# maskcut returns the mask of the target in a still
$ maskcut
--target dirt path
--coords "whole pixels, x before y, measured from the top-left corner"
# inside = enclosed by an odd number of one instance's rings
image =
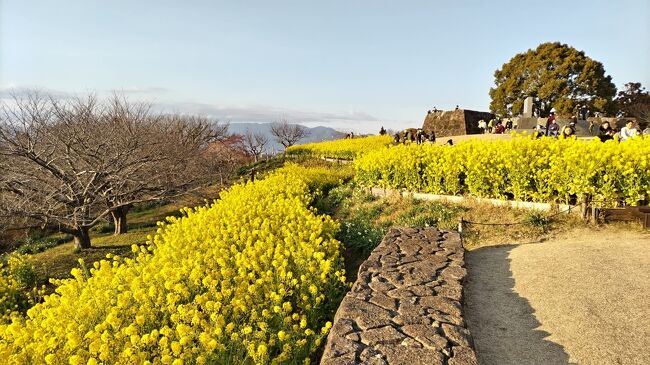
[[[466,314],[469,328],[473,335],[480,364],[646,364],[650,363],[650,235],[638,232],[577,230],[564,237],[543,243],[512,246],[485,247],[468,252],[466,260],[469,273],[466,288]]]

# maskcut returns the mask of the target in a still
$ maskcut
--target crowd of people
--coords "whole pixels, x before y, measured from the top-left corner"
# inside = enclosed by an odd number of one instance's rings
[[[505,118],[505,124],[504,121],[496,118],[492,118],[487,122],[482,119],[478,121],[478,127],[481,131],[481,134],[491,133],[498,134],[503,134],[509,132],[509,131],[518,129],[518,119]]]
[[[611,125],[609,121],[603,121],[599,127],[597,133],[597,137],[603,142],[608,140],[625,141],[638,136],[650,137],[650,125],[642,131],[635,127],[635,121],[628,120],[625,126],[618,130]],[[568,124],[560,128],[553,114],[547,119],[546,126],[539,124],[534,128],[533,135],[536,138],[540,138],[543,136],[548,136],[558,138],[577,138],[576,130],[577,118],[573,117]],[[594,122],[591,122],[589,128],[590,135],[593,135]]]
[[[642,131],[639,129],[635,128],[635,123],[629,119],[624,127],[619,130],[611,126],[609,122],[606,121],[601,124],[598,131],[598,138],[603,142],[608,140],[625,141],[638,136],[649,137],[650,139],[650,125]]]
[[[435,133],[433,131],[427,132],[420,128],[417,129],[413,128],[409,128],[395,134],[393,140],[393,144],[402,144],[407,142],[420,144],[425,143],[435,143],[436,139]]]

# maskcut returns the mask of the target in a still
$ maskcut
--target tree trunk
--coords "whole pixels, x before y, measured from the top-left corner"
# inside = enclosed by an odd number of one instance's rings
[[[124,206],[111,211],[111,215],[113,219],[114,227],[114,235],[117,235],[127,233],[128,229],[127,218],[127,214],[131,206]]]
[[[91,247],[91,243],[89,233],[89,227],[81,227],[76,229],[73,234],[74,240],[74,244],[76,249],[82,249],[89,248]]]

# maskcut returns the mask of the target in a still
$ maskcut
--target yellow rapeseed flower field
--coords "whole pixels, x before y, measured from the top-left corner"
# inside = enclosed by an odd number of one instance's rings
[[[612,141],[608,142],[544,138],[537,140],[518,136],[512,139],[492,141],[470,140],[454,146],[425,144],[421,145],[410,144],[397,146],[379,151],[371,151],[355,159],[356,180],[363,186],[392,188],[431,193],[456,195],[467,194],[480,197],[501,198],[543,202],[554,201],[569,201],[573,196],[579,200],[587,197],[601,206],[615,205],[618,200],[633,205],[650,196],[650,139],[639,138],[619,143]]]
[[[330,217],[317,215],[309,205],[314,195],[309,187],[338,179],[340,174],[324,169],[289,166],[253,183],[239,184],[221,194],[221,199],[207,206],[186,210],[183,218],[168,218],[146,245],[133,246],[134,257],[114,257],[72,270],[73,278],[60,281],[55,293],[30,309],[25,317],[14,312],[10,321],[0,325],[0,359],[7,364],[271,364],[307,360],[310,353],[319,346],[331,325],[331,318],[346,285],[338,241],[333,238],[339,226]]]
[[[287,149],[287,154],[291,156],[303,156],[329,158],[344,159],[352,159],[363,153],[376,150],[382,150],[390,145],[392,138],[387,135],[382,136],[375,136],[347,139],[342,139],[330,141],[306,144],[293,146]]]

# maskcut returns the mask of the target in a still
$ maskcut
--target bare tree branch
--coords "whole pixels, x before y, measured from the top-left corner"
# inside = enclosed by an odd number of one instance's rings
[[[309,130],[305,127],[301,125],[297,124],[289,124],[286,120],[282,120],[271,124],[271,132],[275,138],[277,142],[284,146],[286,151],[287,148],[292,146],[302,139],[309,135]]]
[[[242,141],[244,150],[250,155],[253,156],[255,162],[257,162],[259,158],[265,150],[265,148],[269,141],[268,137],[263,134],[259,132],[253,132],[249,129],[247,129],[244,135]]]
[[[148,104],[129,102],[117,94],[103,103],[93,95],[83,98],[60,100],[33,92],[23,98],[15,97],[12,105],[2,104],[0,108],[0,214],[37,222],[43,226],[73,234],[79,247],[89,247],[88,229],[110,214],[114,218],[117,233],[126,232],[126,213],[133,204],[172,197],[223,176],[227,165],[232,170],[233,158],[228,141],[228,125],[214,123],[203,117],[171,115],[153,115]],[[213,145],[220,145],[216,153]]]

